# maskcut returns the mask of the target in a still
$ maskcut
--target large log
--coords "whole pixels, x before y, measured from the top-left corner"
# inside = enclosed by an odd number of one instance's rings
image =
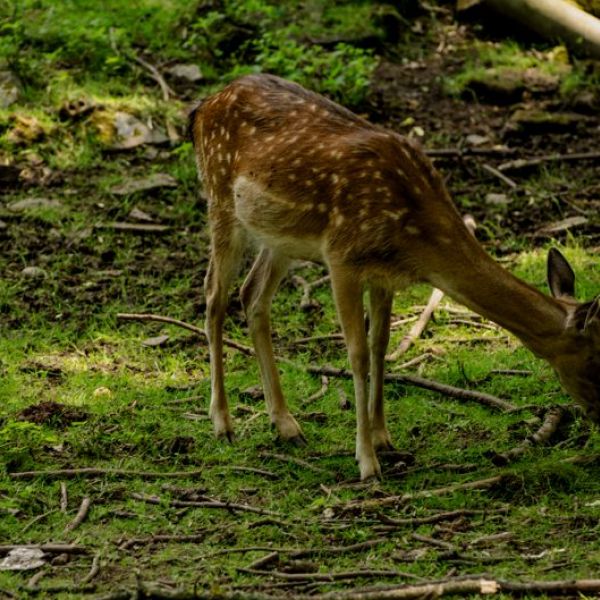
[[[566,0],[484,0],[484,3],[500,13],[523,24],[548,39],[561,39],[576,51],[580,51],[600,60],[600,20]],[[458,0],[459,9],[478,4],[481,0]]]

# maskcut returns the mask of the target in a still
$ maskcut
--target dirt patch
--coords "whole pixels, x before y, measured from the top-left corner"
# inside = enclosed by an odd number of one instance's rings
[[[45,401],[27,407],[18,413],[18,419],[41,425],[44,424],[53,427],[61,429],[68,427],[71,423],[84,421],[88,419],[89,415],[85,410],[52,401]]]

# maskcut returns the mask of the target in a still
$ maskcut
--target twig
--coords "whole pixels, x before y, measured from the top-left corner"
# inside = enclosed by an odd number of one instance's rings
[[[191,535],[158,534],[147,537],[133,538],[119,542],[119,549],[125,550],[137,545],[148,545],[162,543],[171,543],[175,542],[182,543],[196,543],[203,542],[206,538],[206,533],[201,534]]]
[[[408,525],[413,527],[425,524],[431,524],[438,523],[442,521],[454,520],[460,517],[466,516],[487,515],[491,511],[464,509],[456,509],[456,510],[438,513],[438,514],[421,517],[404,518],[396,519],[383,514],[379,514],[378,517],[381,521],[387,525],[402,526]]]
[[[202,338],[206,340],[206,334],[204,330],[200,328],[180,320],[168,317],[157,315],[149,314],[117,313],[117,318],[121,320],[146,321],[151,321],[162,322],[170,324],[186,329],[195,333]],[[254,349],[227,338],[223,338],[223,343],[228,346],[234,348],[247,355],[254,355]]]
[[[64,533],[68,533],[71,532],[79,526],[83,521],[86,517],[90,507],[91,501],[89,497],[84,497],[82,501],[79,509],[74,519],[69,523],[67,525],[64,530]]]
[[[35,517],[25,525],[21,531],[22,534],[34,525],[48,516],[56,512],[56,509],[52,509]]]
[[[305,580],[314,581],[335,581],[351,579],[366,578],[401,577],[406,575],[397,571],[371,570],[367,569],[344,572],[330,573],[315,572],[301,573],[291,573],[275,571],[267,571],[242,568],[238,568],[237,570],[244,573],[267,576],[292,581],[301,581]]]
[[[433,158],[460,158],[470,156],[477,156],[494,155],[498,156],[515,154],[516,149],[507,147],[493,148],[482,148],[466,147],[464,148],[452,148],[426,149],[425,154]]]
[[[100,555],[96,554],[93,558],[91,567],[89,572],[84,576],[80,582],[81,585],[85,585],[95,578],[98,574],[100,570]]]
[[[172,507],[186,507],[209,508],[224,509],[232,513],[238,511],[242,511],[272,516],[281,516],[280,514],[269,510],[251,506],[246,504],[233,503],[216,500],[203,501],[169,500],[166,504]],[[159,505],[164,503],[160,497],[136,493],[130,495],[135,499],[143,501],[152,504]]]
[[[358,500],[339,506],[343,513],[356,510],[371,510],[380,508],[385,506],[400,505],[416,499],[434,497],[451,494],[458,491],[481,489],[488,489],[502,482],[504,475],[498,475],[493,477],[458,484],[454,484],[439,488],[421,490],[416,492],[393,496],[363,500]]]
[[[39,581],[48,573],[48,569],[42,569],[33,575],[28,581],[26,585],[27,590],[31,591],[37,588]]]
[[[61,495],[60,502],[60,508],[61,512],[65,513],[67,512],[68,504],[68,498],[67,487],[65,482],[61,482],[60,485],[60,491]]]
[[[169,101],[170,97],[176,95],[166,82],[156,67],[133,53],[133,59],[147,70],[152,78],[158,83],[161,89],[164,101]]]
[[[334,333],[332,334],[306,337],[293,340],[286,345],[289,347],[299,345],[307,344],[312,342],[331,341],[338,341],[343,342],[344,338],[342,333]]]
[[[165,233],[171,230],[171,226],[166,225],[137,223],[117,222],[108,222],[106,223],[100,223],[94,224],[94,229],[111,229],[117,231],[137,233]]]
[[[315,307],[316,301],[312,300],[310,296],[312,291],[330,280],[330,276],[326,275],[312,282],[308,282],[304,277],[295,274],[292,278],[292,282],[296,285],[302,287],[303,291],[300,306],[303,310],[309,309]]]
[[[542,424],[536,432],[529,436],[519,445],[503,453],[495,454],[492,459],[493,463],[499,466],[505,465],[526,452],[532,446],[546,443],[556,431],[565,413],[563,406],[557,406],[548,410]]]
[[[476,401],[482,404],[504,411],[508,411],[516,408],[511,403],[489,394],[464,389],[451,386],[435,381],[408,374],[387,373],[384,380],[398,382],[438,392],[453,398]],[[337,377],[351,379],[353,374],[350,371],[329,366],[308,365],[306,369],[309,373],[320,374],[324,374],[333,377]]]
[[[444,296],[444,292],[438,289],[434,288],[429,299],[428,303],[416,322],[411,328],[408,334],[404,336],[398,348],[385,358],[390,361],[397,360],[398,357],[406,353],[415,340],[419,338],[427,326],[434,312],[439,305]],[[472,216],[468,214],[463,217],[463,221],[471,234],[475,236],[476,223]]]
[[[334,476],[334,474],[327,470],[320,467],[315,466],[308,462],[298,458],[283,454],[266,452],[262,452],[260,457],[271,458],[281,461],[292,463],[317,473],[324,474],[331,476]]]
[[[241,466],[237,466],[223,466],[228,470],[236,472],[257,474],[271,479],[279,479],[279,475],[271,471],[266,470],[252,467]],[[263,414],[261,413],[257,413],[258,415]]]
[[[418,356],[398,365],[394,365],[393,369],[396,371],[406,370],[407,369],[420,364],[432,358],[436,358],[435,355],[430,352],[426,352],[423,354]]]
[[[444,296],[444,292],[438,289],[434,289],[424,310],[421,314],[419,318],[409,331],[403,338],[397,349],[390,354],[386,356],[386,360],[393,361],[403,354],[408,350],[415,340],[419,338],[425,329],[432,316],[434,311],[438,306]]]
[[[499,179],[509,186],[512,190],[518,187],[514,181],[497,169],[486,163],[481,166],[486,171]]]
[[[38,471],[15,472],[7,474],[14,479],[29,479],[37,477],[64,477],[95,476],[104,475],[122,477],[161,478],[198,477],[205,473],[200,470],[176,472],[149,472],[132,470],[85,467],[86,468],[65,469]]]
[[[518,159],[506,162],[498,166],[498,170],[504,172],[514,170],[519,170],[540,165],[541,164],[547,162],[555,162],[559,161],[563,162],[570,161],[595,160],[600,159],[600,152],[594,151],[590,152],[566,154],[547,155],[531,158],[533,159]]]
[[[323,397],[327,393],[329,386],[329,378],[325,375],[321,375],[321,388],[303,401],[302,404],[304,406],[313,402]]]
[[[273,551],[257,559],[251,563],[246,568],[250,570],[259,570],[279,560],[279,552]]]
[[[449,551],[456,551],[457,547],[453,544],[427,536],[421,534],[415,533],[411,534],[412,539],[431,545],[435,547],[442,548]]]

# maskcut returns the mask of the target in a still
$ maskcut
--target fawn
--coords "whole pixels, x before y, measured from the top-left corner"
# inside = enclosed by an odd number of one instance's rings
[[[512,275],[487,255],[468,230],[448,194],[441,177],[424,153],[408,139],[371,123],[335,103],[296,84],[270,75],[251,75],[240,78],[197,106],[190,115],[190,127],[200,176],[207,194],[211,242],[210,259],[205,281],[206,303],[206,331],[210,348],[211,388],[210,413],[216,435],[232,438],[233,430],[225,393],[222,333],[228,290],[250,241],[260,248],[240,293],[259,365],[269,416],[283,439],[301,443],[305,439],[283,396],[272,349],[269,312],[272,299],[292,259],[320,261],[328,267],[334,299],[353,374],[357,422],[356,455],[362,479],[381,475],[376,449],[392,447],[383,409],[383,380],[393,292],[415,281],[425,281],[516,335],[523,344],[554,367],[563,385],[594,421],[600,422],[600,296],[588,304],[574,301],[574,273],[565,258],[554,248],[547,257],[550,298]],[[368,289],[370,329],[366,334],[363,306],[363,290]]]

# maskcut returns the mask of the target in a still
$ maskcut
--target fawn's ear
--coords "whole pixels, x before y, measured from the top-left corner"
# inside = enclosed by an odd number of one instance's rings
[[[550,290],[554,297],[574,297],[575,291],[575,275],[570,265],[565,257],[555,248],[551,248],[548,255],[547,268],[547,279]]]
[[[600,296],[597,296],[590,306],[587,312],[584,324],[583,331],[591,337],[597,347],[600,347]]]

